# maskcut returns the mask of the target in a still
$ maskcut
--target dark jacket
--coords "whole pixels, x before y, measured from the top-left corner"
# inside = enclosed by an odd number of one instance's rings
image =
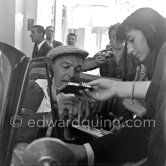
[[[44,113],[39,113],[35,114],[37,111],[43,99],[44,95],[43,91],[35,81],[31,80],[30,80],[28,84],[28,86],[24,101],[22,109],[20,116],[22,119],[22,125],[17,129],[16,133],[15,142],[17,143],[24,142],[29,143],[36,139],[36,138],[40,137],[41,130],[45,130],[42,126],[43,117]],[[39,124],[36,123],[38,120]],[[30,123],[31,125],[29,125],[29,121]],[[32,125],[33,122],[34,125]],[[42,127],[39,127],[40,126]]]
[[[34,47],[32,55],[32,58],[43,57],[45,57],[49,51],[50,50],[53,48],[45,41],[39,50],[38,49],[37,55],[35,49],[35,44]]]
[[[62,45],[62,43],[58,41],[54,40],[53,41],[53,48],[57,47]]]

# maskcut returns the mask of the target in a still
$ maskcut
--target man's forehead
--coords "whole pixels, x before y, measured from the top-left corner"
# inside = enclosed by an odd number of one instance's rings
[[[31,30],[33,32],[37,31],[38,29],[36,27],[32,27]]]
[[[47,27],[46,30],[49,30],[54,31],[54,28],[52,27]]]
[[[69,35],[68,38],[77,38],[73,35]]]
[[[63,62],[66,63],[64,62],[69,63],[82,63],[83,62],[83,58],[82,60],[81,56],[76,55],[72,54],[70,55],[62,55],[56,58],[58,59],[55,59],[55,63],[56,61],[59,62]]]

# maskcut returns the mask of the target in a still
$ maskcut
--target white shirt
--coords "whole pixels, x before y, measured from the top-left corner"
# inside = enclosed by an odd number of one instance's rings
[[[45,40],[52,48],[53,46],[53,39],[50,41],[46,39]]]
[[[38,52],[45,41],[44,39],[40,44],[37,45],[38,48]]]
[[[45,79],[37,79],[35,82],[41,87],[44,93],[44,97],[41,104],[40,105],[40,106],[37,111],[37,113],[47,112],[51,112],[50,98],[47,91],[48,85],[48,81]]]

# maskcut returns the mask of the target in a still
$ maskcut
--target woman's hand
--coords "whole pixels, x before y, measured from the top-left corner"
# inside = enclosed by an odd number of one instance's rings
[[[117,81],[106,79],[97,79],[99,80],[95,80],[88,83],[88,85],[92,86],[95,89],[92,91],[87,90],[89,89],[85,89],[85,93],[89,96],[94,99],[97,100],[101,101],[110,99],[111,98],[117,96],[117,86],[115,86],[119,83]],[[83,94],[84,94],[84,92],[79,92]]]

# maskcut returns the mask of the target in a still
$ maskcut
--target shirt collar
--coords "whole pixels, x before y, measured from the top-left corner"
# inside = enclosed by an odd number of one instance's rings
[[[53,38],[51,41],[46,39],[44,40],[53,47]]]
[[[37,45],[38,49],[39,50],[45,41],[44,39],[40,44]]]

